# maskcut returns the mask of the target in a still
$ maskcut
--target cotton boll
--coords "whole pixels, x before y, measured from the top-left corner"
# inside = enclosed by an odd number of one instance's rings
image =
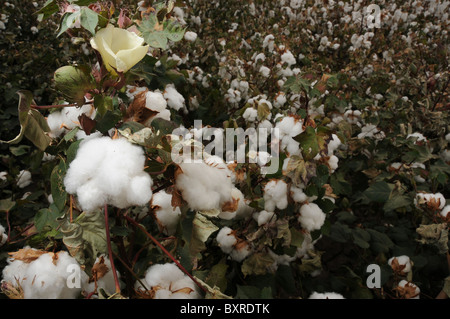
[[[258,225],[259,226],[263,225],[271,221],[275,221],[276,220],[276,216],[275,213],[271,212],[268,212],[264,210],[263,211],[254,213],[253,216],[253,218],[257,221]]]
[[[264,188],[264,192],[265,210],[274,212],[276,208],[280,209],[284,209],[288,206],[287,191],[287,184],[283,180],[279,180],[273,179],[266,184]]]
[[[328,155],[330,156],[334,154],[334,153],[339,147],[342,143],[339,138],[336,134],[332,134],[332,138],[328,144]]]
[[[450,214],[449,216],[450,210],[450,205],[445,206],[442,210],[441,209],[440,215],[445,218],[450,218]]]
[[[395,271],[400,273],[401,274],[405,275],[411,271],[412,270],[412,266],[411,261],[409,257],[405,255],[394,257],[393,257],[388,260],[388,263],[394,270]],[[399,266],[399,268],[395,270],[395,265],[394,263],[393,265],[394,259]]]
[[[237,239],[234,234],[231,228],[230,228],[226,226],[222,228],[221,228],[216,237],[217,242],[219,246],[224,253],[230,254],[233,249],[234,245],[237,243]]]
[[[171,235],[175,234],[180,217],[181,212],[179,207],[173,208],[171,203],[172,201],[172,195],[163,190],[153,194],[151,205],[155,212],[155,216],[158,222],[159,229],[167,235]]]
[[[0,225],[0,246],[4,245],[8,239],[8,236],[3,225]]]
[[[24,188],[28,186],[32,183],[32,178],[31,173],[27,170],[21,170],[18,175],[16,183],[19,188]]]
[[[263,65],[263,66],[260,67],[259,72],[265,77],[269,77],[271,70],[267,67]]]
[[[64,179],[64,183],[67,193],[76,194],[81,207],[85,211],[90,212],[101,207],[106,204],[111,204],[117,207],[122,208],[137,205],[144,205],[150,200],[152,193],[152,180],[148,174],[144,172],[145,156],[142,148],[129,142],[125,139],[112,139],[108,137],[103,137],[81,142],[76,157],[71,163]]]
[[[395,289],[400,296],[406,299],[420,299],[420,288],[413,283],[406,280],[401,280],[398,284],[397,288],[395,288]]]
[[[163,95],[164,97],[167,101],[167,105],[171,108],[177,111],[181,109],[185,106],[185,100],[183,96],[178,92],[173,84],[168,84],[165,88]]]
[[[326,216],[324,212],[320,208],[317,204],[313,203],[308,203],[302,205],[300,209],[300,215],[297,220],[301,223],[302,227],[309,231],[318,230],[321,228],[324,223]]]
[[[333,173],[338,167],[338,162],[339,160],[337,156],[333,155],[331,155],[328,160],[328,164],[330,169],[330,172]]]
[[[207,164],[208,159],[200,163],[194,163],[184,162],[178,165],[181,169],[181,173],[176,176],[176,186],[181,192],[183,198],[188,204],[191,209],[198,210],[203,210],[220,209],[222,205],[232,200],[231,192],[234,186],[231,181],[231,173],[224,162]],[[215,160],[210,158],[209,161]]]
[[[197,39],[197,33],[190,31],[186,31],[184,37],[184,39],[188,41],[193,42]]]
[[[328,292],[322,293],[314,292],[310,295],[309,299],[345,299],[341,294],[333,292]]]
[[[7,177],[5,177],[9,174],[5,171],[1,171],[3,172],[0,172],[0,180],[5,181],[7,180]]]
[[[230,257],[234,260],[238,262],[242,262],[245,258],[249,256],[251,252],[251,248],[248,243],[247,243],[243,241],[234,247],[230,254]]]
[[[253,122],[256,121],[257,117],[257,111],[256,109],[252,107],[248,107],[244,112],[242,116],[245,120],[249,122]]]
[[[167,103],[167,102],[162,93],[158,92],[149,91],[146,93],[145,106],[145,107],[153,111],[160,112],[161,112],[166,109]]]
[[[308,196],[304,193],[302,188],[297,187],[293,185],[292,185],[290,189],[290,193],[292,198],[295,202],[302,203],[308,200]]]
[[[195,299],[200,297],[196,284],[174,264],[167,263],[165,264],[156,264],[147,269],[144,282],[148,289],[152,289],[155,293],[154,298],[157,299],[161,298],[168,299]]]
[[[432,209],[437,209],[442,210],[444,207],[446,203],[445,197],[440,193],[417,193],[414,200],[414,203],[416,207],[420,207],[422,205],[426,205]]]

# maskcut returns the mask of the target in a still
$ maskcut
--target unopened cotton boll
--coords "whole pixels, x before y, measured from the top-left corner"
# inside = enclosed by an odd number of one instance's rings
[[[141,206],[146,204],[150,201],[152,194],[151,186],[153,182],[149,175],[144,171],[145,157],[143,150],[139,146],[132,144],[125,139],[112,139],[108,137],[100,137],[81,142],[75,158],[70,164],[64,180],[66,191],[70,194],[76,194],[81,207],[84,211],[91,212],[106,204],[110,204],[120,208],[125,208],[131,206]]]
[[[28,186],[32,183],[32,178],[31,173],[27,170],[21,170],[18,175],[16,183],[19,188],[24,188]]]
[[[155,212],[155,216],[157,220],[159,229],[167,235],[171,235],[175,234],[180,217],[181,212],[179,207],[172,207],[172,195],[163,190],[162,190],[152,195],[151,206]]]
[[[324,223],[326,216],[322,210],[317,204],[313,203],[308,203],[302,205],[300,209],[300,215],[297,220],[301,223],[302,227],[311,232],[312,231],[320,229]]]
[[[327,292],[323,293],[313,292],[309,297],[309,299],[346,299],[341,294],[333,292]]]
[[[170,263],[164,264],[156,264],[147,269],[144,280],[144,284],[146,288],[155,292],[154,299],[195,299],[200,297],[196,284],[174,264]],[[138,288],[143,289],[138,284]]]
[[[280,209],[284,209],[288,206],[287,189],[287,184],[283,180],[279,180],[273,179],[266,184],[264,188],[264,200],[265,210],[273,212],[276,208]]]

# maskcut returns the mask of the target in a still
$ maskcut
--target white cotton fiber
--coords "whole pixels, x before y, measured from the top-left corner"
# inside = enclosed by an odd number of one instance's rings
[[[188,204],[191,209],[198,210],[203,210],[220,209],[222,205],[232,200],[231,192],[234,187],[231,180],[231,173],[224,162],[220,158],[220,163],[208,162],[208,158],[202,162],[198,163],[192,162],[184,162],[180,163],[181,173],[176,178],[176,186],[181,192],[183,198]]]
[[[80,127],[79,116],[84,114],[90,118],[94,119],[96,115],[96,110],[92,104],[86,104],[81,107],[64,107],[62,110],[53,112],[48,115],[47,120],[48,125],[51,131],[50,136],[54,138],[58,137],[65,132],[72,129],[76,127]]]
[[[64,180],[66,191],[71,194],[76,194],[82,209],[89,212],[99,208],[106,204],[110,204],[120,208],[144,205],[150,201],[152,194],[151,188],[152,181],[149,175],[144,171],[145,157],[143,150],[139,146],[132,144],[125,139],[112,139],[108,137],[100,137],[81,142],[75,158],[70,165]]]
[[[152,198],[151,205],[154,210],[158,225],[160,230],[167,235],[171,235],[175,234],[180,217],[181,212],[179,207],[173,208],[171,203],[172,201],[172,195],[163,190],[153,194]]]
[[[441,209],[440,215],[445,218],[448,217],[450,218],[450,214],[449,216],[450,210],[450,205],[445,206],[442,210]]]
[[[51,253],[45,253],[41,255],[36,259],[28,263],[21,260],[8,260],[8,264],[3,271],[3,280],[14,286],[20,285],[23,291],[23,295],[24,299],[73,299],[81,296],[82,286],[87,282],[88,278],[75,259],[69,255],[66,251],[61,251],[55,254]],[[72,277],[78,273],[79,286],[74,284],[70,285]],[[79,271],[75,273],[74,268],[68,267],[76,267]]]
[[[16,183],[19,188],[24,188],[28,186],[32,183],[32,178],[31,173],[27,170],[21,170],[18,175]]]
[[[402,270],[403,273],[409,273],[412,269],[411,261],[409,257],[407,255],[403,255],[401,256],[393,257],[388,260],[388,263],[391,267],[394,260],[396,260],[400,266],[401,265],[405,267]]]
[[[181,109],[185,106],[185,100],[183,96],[178,92],[173,84],[168,84],[165,88],[163,95],[164,97],[167,101],[167,105],[171,108],[177,111]]]
[[[313,203],[308,203],[302,205],[300,209],[300,215],[297,220],[301,223],[302,227],[309,231],[317,230],[321,228],[324,223],[326,215],[317,204]]]
[[[167,103],[162,93],[158,92],[148,91],[146,94],[146,108],[157,112],[161,112],[166,109]]]
[[[228,254],[232,251],[234,246],[237,242],[237,239],[232,231],[232,229],[226,226],[219,231],[216,237],[218,244],[222,251]]]
[[[3,225],[0,225],[0,246],[4,245],[8,239],[8,236],[5,229]]]
[[[154,299],[195,299],[200,297],[196,284],[174,264],[170,263],[164,264],[156,264],[147,269],[144,280],[144,284],[147,289],[155,291]]]
[[[284,209],[288,206],[287,189],[287,184],[283,180],[279,180],[273,179],[266,184],[264,188],[264,203],[266,211],[274,212],[276,208],[280,209]]]

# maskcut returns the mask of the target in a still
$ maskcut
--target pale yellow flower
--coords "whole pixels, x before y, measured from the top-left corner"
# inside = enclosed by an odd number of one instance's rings
[[[100,53],[106,68],[111,72],[115,74],[118,72],[126,72],[130,69],[142,59],[144,58],[148,51],[149,46],[147,45],[143,46],[144,39],[133,32],[127,31],[127,30],[115,27],[110,24],[106,28],[100,29],[90,41],[91,46]]]

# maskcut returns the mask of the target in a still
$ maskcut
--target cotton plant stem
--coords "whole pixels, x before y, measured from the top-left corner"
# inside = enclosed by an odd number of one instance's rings
[[[114,258],[111,245],[110,233],[109,229],[108,212],[107,205],[106,203],[104,207],[105,223],[105,227],[107,244],[108,252],[111,265],[111,270],[113,273],[115,284],[115,290],[116,294],[121,292],[120,285],[114,263],[113,258]]]
[[[161,245],[158,240],[157,240],[149,233],[148,233],[144,227],[128,216],[124,215],[124,218],[131,223],[143,231],[146,235],[148,237],[170,258],[179,268],[181,270],[202,290],[205,292],[207,292],[205,288],[183,267],[164,246]]]

